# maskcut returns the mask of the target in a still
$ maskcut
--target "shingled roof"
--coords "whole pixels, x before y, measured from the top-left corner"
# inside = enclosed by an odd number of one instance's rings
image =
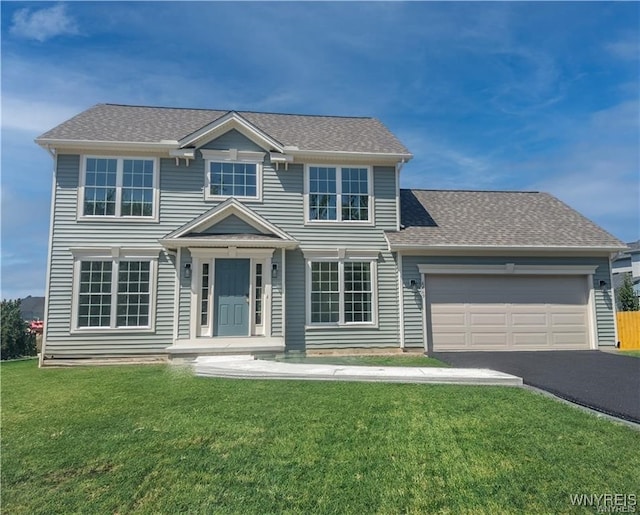
[[[118,105],[110,104],[98,104],[43,134],[36,140],[58,140],[155,143],[165,140],[180,140],[222,117],[231,111]],[[299,150],[320,151],[410,154],[401,142],[377,119],[368,117],[346,117],[284,114],[236,111],[243,118],[284,146],[298,147]]]
[[[556,198],[546,193],[533,192],[411,190],[401,190],[401,231],[385,233],[392,249],[416,247],[421,248],[473,247],[480,248],[523,248],[584,249],[618,250],[626,246],[622,242]]]

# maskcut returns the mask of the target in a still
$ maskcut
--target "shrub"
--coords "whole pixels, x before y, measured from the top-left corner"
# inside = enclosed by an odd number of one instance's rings
[[[27,323],[22,319],[20,311],[20,300],[3,300],[1,304],[1,330],[0,351],[1,359],[4,360],[25,356],[31,356],[36,355],[36,351],[35,336],[29,333]]]
[[[620,287],[617,291],[617,306],[620,311],[636,311],[640,310],[640,301],[635,292],[630,274],[625,274],[622,285]]]

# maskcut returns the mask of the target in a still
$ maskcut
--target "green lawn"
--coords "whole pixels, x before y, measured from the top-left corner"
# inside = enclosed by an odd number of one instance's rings
[[[310,363],[340,365],[377,366],[429,367],[449,367],[449,365],[434,358],[426,357],[422,355],[415,354],[413,355],[379,355],[357,356],[324,356],[302,357],[289,357],[279,360],[290,363]]]
[[[2,513],[250,513],[572,513],[569,494],[640,493],[640,432],[596,417],[523,389],[514,388],[338,382],[264,381],[197,378],[182,370],[159,366],[96,367],[37,370],[35,361],[2,364]]]
[[[621,353],[621,354],[626,356],[639,357],[640,359],[640,350],[624,350],[619,352]]]

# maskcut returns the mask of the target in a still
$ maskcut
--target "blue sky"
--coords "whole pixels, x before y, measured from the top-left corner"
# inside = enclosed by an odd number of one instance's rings
[[[32,142],[36,136],[97,102],[323,114],[375,116],[384,122],[416,156],[403,170],[402,186],[435,189],[543,190],[552,193],[624,241],[639,239],[639,179],[640,3],[302,3],[2,2],[2,189],[2,298],[44,294],[53,160]]]

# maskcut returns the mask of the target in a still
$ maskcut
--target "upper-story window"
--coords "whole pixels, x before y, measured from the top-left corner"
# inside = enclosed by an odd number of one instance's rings
[[[206,161],[205,170],[205,200],[219,200],[231,197],[257,200],[261,199],[262,162],[265,154],[258,152],[236,151],[219,151],[202,149],[202,154]]]
[[[307,175],[307,198],[306,219],[310,222],[363,222],[370,223],[372,219],[371,212],[371,173],[369,167],[328,166],[309,165]]]
[[[84,158],[81,180],[81,190],[79,212],[80,218],[108,217],[119,218],[155,218],[157,214],[157,161],[152,158],[136,158],[92,157],[88,156]]]

